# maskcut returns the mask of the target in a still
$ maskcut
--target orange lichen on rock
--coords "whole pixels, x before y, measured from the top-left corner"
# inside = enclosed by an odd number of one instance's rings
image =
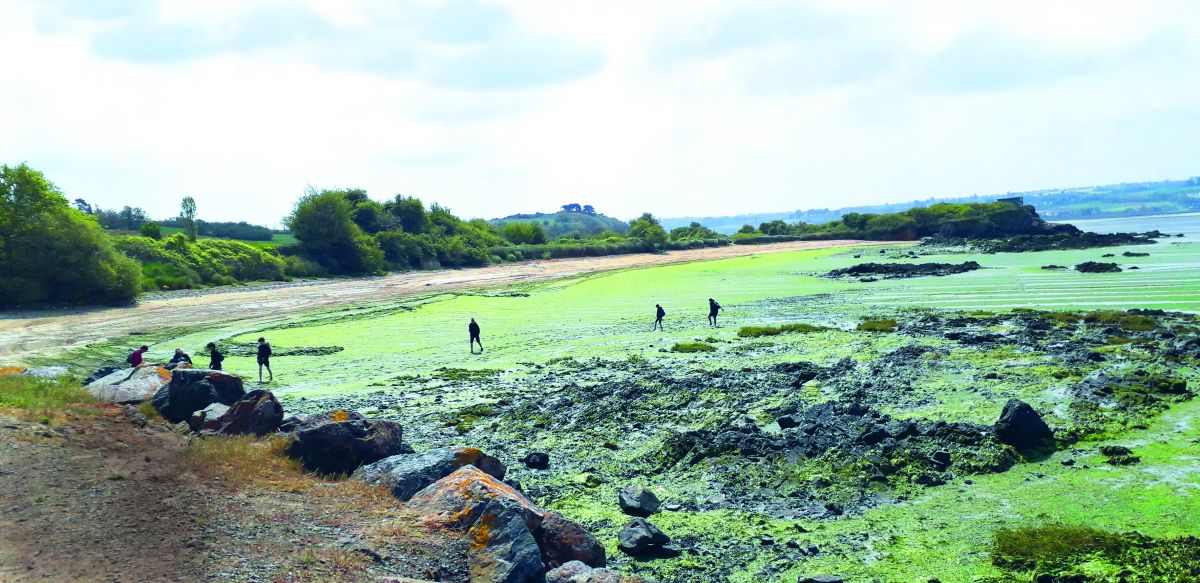
[[[335,423],[339,423],[343,422],[348,421],[350,417],[348,411],[342,410],[337,410],[332,412],[331,417],[331,421]]]
[[[472,447],[467,447],[455,453],[455,466],[474,465],[484,454],[480,449]]]
[[[471,550],[481,550],[487,547],[490,541],[490,534],[496,520],[496,516],[492,514],[484,514],[471,530],[468,545]]]
[[[0,367],[0,376],[13,376],[21,374],[26,371],[26,367],[16,366],[9,366],[5,367]]]

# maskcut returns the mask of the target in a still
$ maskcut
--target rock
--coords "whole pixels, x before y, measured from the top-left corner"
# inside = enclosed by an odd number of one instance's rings
[[[339,410],[331,410],[324,413],[298,416],[289,416],[282,421],[279,428],[279,432],[291,433],[312,428],[335,421],[363,421],[367,418],[355,411]]]
[[[951,456],[950,452],[940,450],[934,452],[930,459],[932,461],[943,469],[947,467],[951,464]]]
[[[997,439],[1004,443],[1011,445],[1019,451],[1026,452],[1043,447],[1053,440],[1053,432],[1043,420],[1039,413],[1026,403],[1018,399],[1010,399],[1005,405],[999,418],[994,425],[994,429]]]
[[[101,401],[123,404],[128,403],[138,403],[152,398],[160,388],[168,384],[172,378],[171,372],[162,367],[144,366],[145,367],[119,369],[86,385],[85,388],[91,396]]]
[[[679,552],[668,545],[671,539],[654,525],[643,518],[633,518],[618,534],[618,548],[623,552],[636,558],[650,558],[674,556]]]
[[[545,582],[550,583],[646,583],[643,578],[626,576],[618,572],[602,568],[593,568],[579,561],[570,561],[546,573]]]
[[[797,583],[845,583],[845,580],[841,576],[823,574],[822,575],[800,576],[798,579]]]
[[[213,430],[225,435],[250,435],[263,436],[277,432],[283,418],[283,408],[270,390],[253,390],[214,419],[203,422],[203,428]]]
[[[426,515],[426,520],[436,525],[465,531],[471,558],[470,581],[519,582],[535,580],[545,572],[540,550],[532,533],[542,523],[544,514],[523,495],[486,473],[471,465],[466,465],[415,494],[408,503],[409,507]]]
[[[1089,261],[1076,265],[1075,270],[1082,273],[1110,273],[1122,271],[1120,267],[1114,263],[1093,262]]]
[[[193,431],[199,431],[204,428],[205,420],[211,424],[215,424],[216,420],[227,412],[231,407],[220,403],[213,403],[201,410],[194,413],[187,422]]]
[[[635,486],[628,486],[620,491],[618,497],[619,506],[625,514],[640,517],[647,517],[657,512],[661,502],[656,495],[648,489]]]
[[[982,269],[979,263],[972,261],[968,261],[960,264],[939,263],[904,264],[890,263],[864,263],[845,268],[836,269],[828,273],[828,277],[855,277],[869,275],[882,277],[886,279],[931,276],[945,276]]]
[[[557,513],[548,511],[544,515],[542,522],[532,533],[541,551],[541,558],[546,567],[551,569],[570,562],[580,562],[591,567],[604,567],[606,563],[606,555],[604,547],[596,538],[580,526]]]
[[[31,368],[25,371],[21,374],[28,376],[39,378],[50,379],[63,377],[69,374],[68,368],[62,366],[43,366]]]
[[[464,466],[471,465],[499,480],[504,480],[506,468],[497,458],[487,455],[477,448],[445,447],[418,453],[394,455],[361,467],[355,472],[355,478],[370,484],[386,486],[399,500],[408,501],[416,493]]]
[[[351,472],[363,465],[405,452],[406,448],[402,443],[402,428],[398,423],[380,420],[341,420],[336,411],[334,416],[322,423],[297,431],[288,454],[302,460],[307,469],[326,474]]]
[[[170,382],[155,393],[151,401],[153,405],[168,422],[175,423],[190,419],[194,413],[214,403],[232,405],[245,396],[241,378],[218,371],[203,369],[176,369],[171,373]]]
[[[88,377],[82,382],[83,386],[86,386],[92,383],[96,380],[107,376],[122,369],[118,366],[102,366],[97,369]]]
[[[547,453],[539,452],[532,452],[525,456],[522,461],[528,467],[532,469],[546,469],[549,465],[549,456]]]

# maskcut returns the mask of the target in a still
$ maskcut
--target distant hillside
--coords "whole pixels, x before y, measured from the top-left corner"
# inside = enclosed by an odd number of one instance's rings
[[[572,235],[587,236],[598,234],[607,231],[611,231],[623,234],[627,232],[629,228],[628,224],[620,220],[593,212],[577,211],[562,211],[553,213],[519,214],[489,221],[490,224],[500,227],[512,222],[535,222],[541,225],[547,236],[551,239]]]
[[[889,204],[831,209],[821,209],[715,217],[689,217],[660,219],[665,229],[688,225],[693,221],[719,232],[731,234],[747,223],[757,228],[760,224],[778,220],[793,223],[800,221],[811,224],[820,224],[839,219],[846,213],[888,213],[945,202],[990,202],[999,198],[1021,196],[1026,203],[1034,206],[1042,217],[1048,220],[1133,216],[1187,212],[1200,212],[1200,176],[1185,180],[1133,183],[959,197],[935,198]]]

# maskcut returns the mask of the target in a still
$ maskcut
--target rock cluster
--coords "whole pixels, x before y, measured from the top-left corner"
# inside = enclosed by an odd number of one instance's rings
[[[230,406],[242,399],[245,395],[242,379],[237,376],[221,372],[204,369],[176,369],[170,373],[170,382],[155,392],[151,400],[152,404],[169,423],[179,423],[189,420],[193,414],[214,403],[219,403]]]

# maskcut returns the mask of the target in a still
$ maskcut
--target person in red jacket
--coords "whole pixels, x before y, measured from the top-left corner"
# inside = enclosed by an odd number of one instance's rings
[[[127,364],[128,364],[135,368],[141,366],[143,363],[143,354],[148,351],[148,346],[144,345],[136,350],[127,357]]]

